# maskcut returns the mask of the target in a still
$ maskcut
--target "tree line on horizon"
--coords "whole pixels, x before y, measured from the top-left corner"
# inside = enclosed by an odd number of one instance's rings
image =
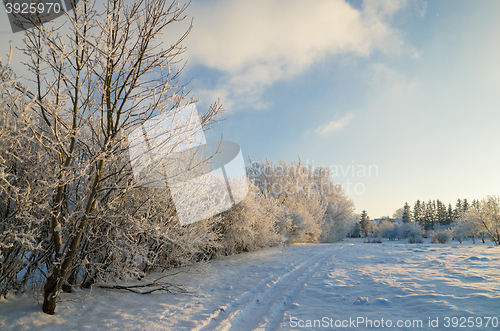
[[[418,224],[426,231],[430,231],[436,226],[446,226],[451,224],[455,220],[466,214],[470,207],[478,208],[479,204],[479,200],[474,199],[470,205],[467,199],[461,199],[459,198],[453,208],[450,202],[447,207],[440,199],[424,201],[417,200],[412,208],[407,202],[403,207],[401,220],[404,222],[413,222]]]
[[[388,217],[383,217],[379,224],[371,221],[364,209],[357,223],[349,235],[353,237],[365,237],[372,236],[393,239],[411,238],[414,242],[423,242],[424,235],[430,238],[431,242],[442,243],[446,242],[453,238],[460,242],[468,238],[472,238],[474,244],[476,238],[481,238],[484,244],[486,238],[491,239],[495,244],[500,245],[500,196],[490,196],[481,200],[475,199],[470,203],[465,199],[458,199],[453,209],[451,204],[446,205],[438,199],[426,202],[416,201],[413,208],[407,203],[394,213],[394,218],[401,218],[403,224],[396,224]],[[421,238],[416,241],[415,238]]]

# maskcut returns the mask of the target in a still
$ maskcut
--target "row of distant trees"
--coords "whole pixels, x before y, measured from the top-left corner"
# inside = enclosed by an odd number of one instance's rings
[[[358,221],[348,235],[351,237],[371,237],[378,238],[374,241],[369,242],[381,242],[381,238],[396,239],[407,239],[411,242],[423,242],[423,229],[417,224],[409,221],[401,224],[394,223],[394,219],[385,216],[380,218],[380,224],[370,220],[370,218],[365,210],[363,210]]]
[[[372,236],[393,239],[411,238],[416,241],[419,237],[426,236],[434,242],[445,242],[453,238],[461,242],[470,237],[474,243],[476,238],[480,238],[484,242],[487,237],[500,246],[500,196],[489,196],[481,200],[474,200],[469,204],[466,199],[458,199],[454,209],[449,203],[447,208],[440,200],[431,201],[424,203],[417,200],[413,208],[407,203],[395,212],[392,217],[402,219],[402,225],[395,224],[387,217],[383,217],[379,224],[372,223],[365,210],[363,211],[356,225],[349,235],[356,237],[363,237]]]
[[[440,226],[450,225],[455,220],[466,214],[470,207],[478,208],[479,204],[479,200],[474,200],[469,204],[468,199],[457,199],[454,209],[450,203],[447,205],[438,199],[436,200],[429,200],[428,202],[417,200],[412,208],[407,202],[404,206],[393,214],[405,222],[413,222],[419,224],[426,231],[432,230],[436,226],[442,225]]]
[[[500,198],[497,196],[490,196],[481,200],[474,199],[470,204],[467,199],[458,199],[453,209],[450,203],[448,207],[439,200],[424,202],[416,201],[412,212],[410,207],[407,202],[402,209],[402,222],[412,222],[420,225],[426,233],[435,229],[453,229],[452,233],[453,237],[461,241],[462,238],[472,237],[473,238],[481,237],[484,242],[484,237],[488,237],[498,244],[500,243]]]

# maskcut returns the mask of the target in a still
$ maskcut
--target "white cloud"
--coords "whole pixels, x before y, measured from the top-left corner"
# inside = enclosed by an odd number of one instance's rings
[[[366,1],[362,10],[357,10],[342,0],[323,0],[313,1],[291,0],[215,0],[200,2],[196,1],[191,4],[189,14],[194,16],[194,28],[184,43],[189,48],[185,54],[191,66],[197,64],[218,70],[223,76],[211,90],[226,90],[225,97],[233,99],[233,104],[261,103],[260,96],[266,87],[278,81],[290,78],[307,70],[312,64],[329,56],[341,55],[368,56],[375,49],[388,53],[399,52],[403,43],[396,30],[392,29],[387,21],[389,17],[406,3],[398,0],[376,1]]]
[[[392,92],[396,95],[402,95],[413,92],[421,86],[417,78],[409,79],[404,75],[382,63],[376,63],[371,66],[372,72],[372,84],[377,86],[387,91],[388,90]]]
[[[332,121],[326,124],[320,126],[314,131],[317,133],[321,135],[323,135],[334,132],[337,132],[341,130],[346,126],[353,120],[354,116],[355,115],[351,112],[350,112],[338,119]]]

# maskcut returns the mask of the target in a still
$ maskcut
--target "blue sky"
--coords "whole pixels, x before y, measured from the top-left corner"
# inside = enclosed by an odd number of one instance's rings
[[[183,78],[192,81],[190,86],[194,96],[201,99],[199,110],[203,111],[219,97],[226,109],[219,123],[207,133],[208,139],[222,138],[239,143],[244,154],[254,159],[268,158],[274,161],[301,159],[316,166],[323,165],[349,171],[347,177],[341,173],[333,179],[350,187],[349,193],[359,213],[365,208],[371,218],[390,215],[406,202],[413,204],[416,199],[437,199],[454,204],[458,198],[475,199],[499,193],[500,183],[499,164],[500,84],[499,1],[364,1],[238,0],[194,0],[187,11],[189,18],[194,17],[192,34],[184,41],[189,50],[183,56],[188,62]],[[20,38],[3,32],[0,36],[2,55],[7,54],[9,38],[19,43]],[[352,176],[352,166],[357,170],[370,166],[378,168],[369,176]],[[167,44],[186,27],[186,20],[164,36]],[[2,32],[9,29],[2,15]]]

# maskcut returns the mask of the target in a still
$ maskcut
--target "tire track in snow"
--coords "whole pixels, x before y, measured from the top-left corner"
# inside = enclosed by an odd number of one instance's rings
[[[269,307],[268,313],[264,316],[264,320],[256,330],[264,330],[268,331],[273,330],[278,330],[280,325],[283,321],[284,316],[286,312],[295,301],[304,286],[309,279],[319,272],[320,268],[326,264],[328,264],[328,260],[331,259],[333,264],[334,256],[332,252],[324,253],[324,258],[306,273],[298,279],[277,299],[275,301],[271,307]],[[338,247],[340,250],[343,246]]]
[[[276,274],[272,274],[261,281],[256,285],[248,291],[243,294],[233,301],[227,306],[225,306],[211,314],[209,318],[199,327],[194,330],[213,330],[208,326],[220,324],[219,315],[223,314],[225,315],[232,312],[239,307],[244,304],[252,298],[267,285],[273,282],[273,280],[278,278],[286,274],[291,272],[297,268],[299,268],[302,263],[310,259],[310,256],[306,255],[301,258],[290,264],[284,268],[282,272]]]
[[[295,299],[307,280],[314,275],[323,264],[332,256],[332,252],[330,251],[316,253],[304,256],[287,267],[280,273],[271,275],[260,282],[250,290],[231,303],[226,307],[217,311],[196,330],[253,330],[263,322],[263,326],[268,330],[275,328],[281,323],[285,312]]]

